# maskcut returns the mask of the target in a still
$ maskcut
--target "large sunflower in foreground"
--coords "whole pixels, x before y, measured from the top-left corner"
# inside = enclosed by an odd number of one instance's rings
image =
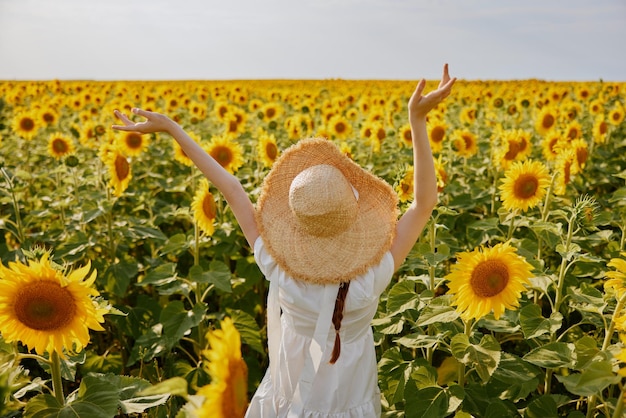
[[[204,396],[204,403],[195,413],[201,418],[239,418],[244,416],[247,406],[247,377],[248,373],[247,366],[241,355],[241,343],[240,336],[231,319],[226,317],[221,323],[221,329],[210,331],[206,334],[211,348],[202,352],[208,361],[207,369],[212,380],[210,384],[200,388],[196,394]]]
[[[615,271],[609,271],[605,273],[605,277],[609,279],[604,284],[604,288],[613,288],[617,295],[617,299],[621,299],[626,292],[626,260],[623,258],[612,258],[606,266],[614,268],[617,270]],[[626,257],[626,252],[621,252],[621,257]]]
[[[0,264],[0,333],[7,342],[20,341],[30,349],[34,349],[39,354],[56,352],[63,357],[63,351],[80,351],[90,342],[89,329],[101,331],[106,309],[98,308],[92,299],[100,294],[92,285],[96,278],[96,270],[89,274],[91,268],[90,263],[65,275],[53,266],[47,253],[38,261],[30,261],[27,265],[17,262],[8,264],[8,268]]]
[[[515,249],[507,243],[503,243],[490,247],[482,247],[469,252],[457,253],[457,260],[446,277],[449,289],[448,293],[453,295],[452,303],[457,306],[457,310],[464,320],[479,319],[493,311],[494,316],[497,320],[503,313],[505,309],[516,309],[519,305],[519,299],[531,276],[532,266],[523,258],[516,253]]]
[[[550,183],[551,179],[547,168],[542,162],[527,160],[522,162],[516,162],[506,171],[505,176],[500,188],[503,207],[509,210],[517,209],[525,211],[538,205],[542,200]]]
[[[207,235],[212,236],[214,232],[214,224],[216,217],[216,208],[215,199],[212,193],[210,192],[208,180],[202,179],[200,185],[195,194],[191,205],[196,222],[202,231]]]
[[[224,135],[218,135],[213,137],[205,150],[226,170],[232,174],[238,170],[244,164],[243,155],[243,147],[235,141]]]

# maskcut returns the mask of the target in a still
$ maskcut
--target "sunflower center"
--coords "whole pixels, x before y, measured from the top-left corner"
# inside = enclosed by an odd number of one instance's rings
[[[270,142],[268,142],[265,148],[266,154],[269,159],[273,161],[276,159],[278,152],[277,147],[274,143]]]
[[[555,123],[555,119],[553,115],[549,114],[548,114],[544,116],[542,122],[542,126],[547,129],[551,128],[554,124]]]
[[[265,113],[266,117],[271,119],[272,118],[276,115],[276,109],[275,109],[271,107],[267,109]]]
[[[244,415],[247,404],[247,367],[243,361],[230,360],[229,363],[229,374],[227,384],[227,390],[223,393],[222,400],[222,411],[227,411],[232,412],[232,416],[237,417]]]
[[[386,133],[384,129],[380,128],[382,129],[378,129],[377,133],[377,137],[379,141],[381,141],[386,138]]]
[[[486,260],[477,265],[473,270],[470,280],[470,284],[475,294],[481,297],[492,297],[497,295],[505,289],[509,280],[509,273],[506,265],[502,262],[498,260]]]
[[[68,147],[66,142],[62,139],[55,139],[54,141],[53,139],[52,147],[55,152],[61,154],[65,153],[68,151]]]
[[[23,118],[22,120],[21,118],[20,125],[21,129],[25,131],[30,131],[34,129],[35,125],[34,120],[30,118]]]
[[[442,141],[444,137],[445,133],[445,132],[444,128],[440,126],[437,126],[432,129],[431,134],[431,141],[438,143]]]
[[[212,194],[211,193],[207,193],[203,201],[203,206],[202,204],[203,211],[206,217],[210,219],[215,219],[216,217],[216,207],[214,199]]]
[[[50,124],[54,122],[55,118],[51,113],[47,112],[43,114],[43,120],[48,124]]]
[[[509,141],[508,146],[508,150],[504,157],[504,159],[510,161],[515,159],[517,155],[520,151],[520,144],[516,141]]]
[[[403,136],[405,141],[409,143],[412,143],[412,135],[410,130],[405,130]]]
[[[211,154],[218,162],[223,168],[229,165],[233,159],[232,151],[228,147],[224,146],[217,146]]]
[[[514,194],[517,198],[526,199],[534,197],[538,189],[539,185],[539,181],[535,175],[529,173],[523,174],[515,181],[514,188]]]
[[[115,160],[115,169],[117,176],[120,180],[123,180],[127,178],[130,172],[130,170],[128,162],[123,156],[118,155]]]
[[[16,316],[21,323],[32,329],[45,331],[61,329],[71,322],[75,315],[76,307],[74,299],[70,291],[56,283],[47,281],[40,281],[30,283],[22,287],[17,293],[14,308]]]
[[[335,126],[335,128],[336,132],[340,134],[345,132],[346,130],[346,125],[342,122],[338,122]]]
[[[134,150],[137,149],[141,148],[142,144],[142,138],[140,134],[134,133],[129,133],[126,138],[126,143],[129,148]]]

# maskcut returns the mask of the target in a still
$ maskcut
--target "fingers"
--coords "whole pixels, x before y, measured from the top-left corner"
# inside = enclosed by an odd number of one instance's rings
[[[425,87],[426,83],[425,79],[421,79],[416,87],[416,89],[413,95],[418,97],[421,96],[422,93]]]

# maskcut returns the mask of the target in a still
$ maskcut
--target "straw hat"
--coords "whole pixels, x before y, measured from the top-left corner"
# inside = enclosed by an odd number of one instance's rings
[[[330,141],[319,137],[300,141],[286,150],[275,163],[272,169],[265,179],[257,205],[257,222],[259,230],[268,251],[280,266],[293,278],[311,283],[324,284],[349,281],[380,262],[385,252],[389,250],[395,231],[397,216],[397,196],[388,183],[363,169],[346,156]]]

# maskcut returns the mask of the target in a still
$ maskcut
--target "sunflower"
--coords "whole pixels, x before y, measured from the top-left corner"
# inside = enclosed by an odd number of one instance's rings
[[[556,174],[555,176],[554,193],[558,195],[562,195],[565,194],[567,186],[572,181],[572,177],[578,173],[578,169],[576,161],[576,156],[574,152],[570,147],[559,152],[556,160],[554,169]]]
[[[261,112],[261,119],[269,122],[275,120],[281,116],[283,112],[283,108],[279,103],[275,102],[266,103],[260,110]]]
[[[123,132],[121,136],[118,136],[116,141],[122,152],[126,155],[133,157],[139,156],[148,145],[147,136],[136,132]]]
[[[257,146],[257,151],[259,156],[265,167],[271,167],[279,155],[279,150],[277,145],[275,136],[272,134],[262,133],[259,138]]]
[[[243,165],[244,161],[242,157],[243,153],[243,147],[228,136],[222,135],[216,135],[218,136],[213,136],[206,150],[222,167],[232,174],[238,170]]]
[[[603,116],[599,115],[600,116],[596,116],[592,130],[593,134],[594,142],[597,143],[606,143],[608,136],[609,127]]]
[[[412,133],[411,129],[410,124],[404,124],[399,130],[399,136],[398,134],[399,142],[402,144],[408,147],[412,147],[413,143],[412,142]]]
[[[127,189],[132,176],[130,163],[118,147],[114,146],[109,147],[106,155],[103,160],[109,170],[110,175],[110,179],[109,183],[114,190],[114,195],[119,197]]]
[[[565,133],[564,137],[569,141],[572,141],[581,138],[583,134],[582,129],[582,127],[580,123],[576,121],[572,121],[567,125],[565,129]]]
[[[588,145],[584,139],[579,138],[571,142],[569,145],[574,152],[576,157],[576,161],[579,171],[584,168],[589,154]]]
[[[428,137],[430,141],[431,148],[433,153],[441,151],[443,148],[443,142],[445,138],[446,132],[447,127],[443,120],[433,118],[428,120],[427,125]]]
[[[616,105],[609,113],[608,119],[611,124],[615,126],[619,126],[624,120],[625,118],[625,114],[624,109],[620,106]]]
[[[555,127],[557,120],[557,112],[553,107],[545,106],[541,108],[535,122],[535,128],[539,134],[544,135],[546,134]]]
[[[93,298],[99,296],[99,292],[92,286],[96,278],[96,270],[89,274],[91,267],[90,263],[65,275],[50,262],[48,253],[44,253],[38,261],[29,261],[28,265],[17,262],[8,262],[8,268],[0,263],[0,333],[6,342],[19,341],[40,354],[56,352],[62,357],[64,349],[69,352],[80,351],[90,342],[89,329],[102,331],[103,314],[108,311],[98,307]]]
[[[604,103],[603,101],[599,99],[594,99],[596,100],[591,101],[588,106],[589,113],[595,116],[599,115],[604,113]]]
[[[39,129],[38,120],[37,116],[32,112],[26,111],[22,111],[17,114],[13,119],[12,123],[12,127],[13,131],[17,133],[21,137],[28,140],[32,139],[35,135]]]
[[[542,153],[544,157],[547,161],[554,161],[558,155],[560,144],[563,140],[560,134],[556,132],[551,132],[542,139],[541,143],[542,149]]]
[[[247,379],[248,371],[247,366],[241,355],[241,343],[240,336],[231,319],[227,317],[221,321],[221,329],[207,332],[207,339],[211,349],[204,350],[203,354],[207,361],[207,370],[211,378],[211,383],[200,388],[197,393],[205,398],[202,406],[195,411],[199,418],[239,418],[243,417],[247,408]]]
[[[461,122],[465,125],[472,125],[476,120],[477,115],[476,114],[476,109],[472,108],[468,106],[466,106],[462,108],[459,118],[460,117]]]
[[[604,284],[605,289],[607,288],[611,288],[615,291],[617,299],[621,299],[626,292],[626,260],[623,258],[612,258],[608,264],[607,262],[607,266],[616,269],[615,271],[609,271],[605,273],[605,277],[609,279]],[[619,254],[623,257],[626,257],[626,252],[622,252]]]
[[[44,123],[47,126],[51,126],[56,125],[59,119],[59,112],[54,108],[49,106],[43,108],[38,111],[38,116],[40,121]]]
[[[454,130],[452,137],[452,144],[457,154],[463,157],[470,157],[476,154],[478,150],[477,141],[476,135],[466,130]]]
[[[516,162],[506,171],[504,180],[500,188],[503,205],[507,210],[517,209],[525,211],[538,205],[545,195],[547,189],[550,184],[550,176],[548,170],[542,162],[528,160],[523,162]]]
[[[438,192],[442,192],[447,182],[448,176],[444,165],[442,161],[442,157],[441,155],[437,158],[433,158],[434,165],[437,177],[437,180]]]
[[[66,135],[57,132],[53,134],[49,137],[48,144],[48,151],[51,156],[58,160],[75,152],[75,147],[72,139]]]
[[[227,114],[224,121],[225,127],[225,133],[229,135],[236,135],[245,132],[246,113],[241,110],[237,108],[233,108],[230,113]]]
[[[348,119],[341,115],[335,114],[329,119],[328,124],[328,129],[331,133],[333,137],[342,140],[347,139],[351,135],[352,131],[352,125]]]
[[[494,316],[497,320],[506,309],[514,309],[518,307],[520,297],[531,277],[532,266],[523,258],[516,253],[515,249],[507,243],[501,243],[491,247],[481,247],[469,252],[457,253],[457,261],[451,268],[451,272],[445,277],[448,281],[449,292],[452,296],[452,304],[457,306],[457,310],[464,320],[479,319],[493,311]]]
[[[395,189],[398,195],[400,202],[406,202],[413,199],[414,181],[414,170],[413,166],[409,166],[405,169],[405,173],[396,186]]]
[[[207,179],[202,179],[200,184],[194,196],[191,206],[194,214],[194,218],[202,231],[208,236],[212,236],[214,232],[214,222],[216,218],[216,213],[217,211],[214,197],[209,188],[209,184]]]

